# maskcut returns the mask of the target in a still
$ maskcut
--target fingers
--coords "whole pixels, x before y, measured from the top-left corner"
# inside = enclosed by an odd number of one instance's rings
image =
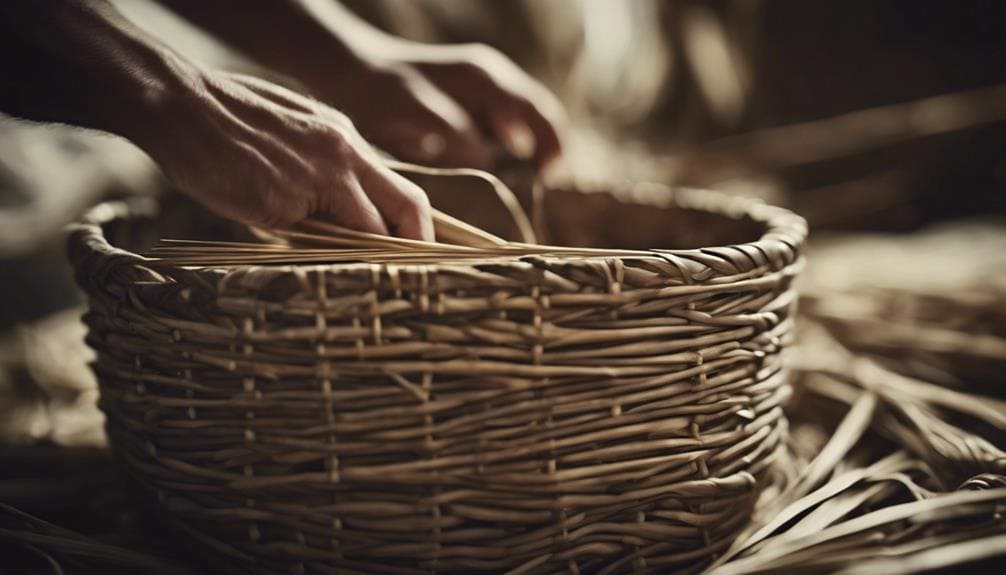
[[[543,169],[561,154],[562,148],[559,132],[557,128],[561,121],[556,114],[545,114],[540,107],[526,100],[520,100],[517,105],[523,112],[522,116],[528,127],[534,135],[535,146],[534,153],[535,163],[539,170]]]
[[[439,158],[432,159],[436,164],[447,167],[463,167],[487,170],[493,167],[495,155],[492,146],[469,119],[466,126],[459,130],[449,130],[440,134],[444,141],[444,148]],[[432,137],[428,134],[422,137],[427,140]]]
[[[537,137],[516,107],[509,102],[505,102],[489,110],[489,122],[492,133],[499,141],[510,155],[521,160],[528,160],[534,157],[539,146]]]
[[[430,204],[424,191],[410,181],[387,168],[374,150],[351,125],[342,129],[346,145],[353,150],[349,153],[353,159],[342,169],[354,175],[360,190],[365,196],[385,225],[384,235],[391,234],[406,238],[428,241],[433,241],[434,237]]]
[[[423,190],[402,176],[383,166],[374,165],[364,176],[364,184],[370,197],[379,210],[390,227],[393,234],[404,238],[428,241],[434,241],[434,232],[429,201]]]
[[[364,190],[366,184],[357,179],[353,174],[345,173],[341,177],[337,177],[335,184],[322,189],[317,190],[320,207],[319,212],[336,223],[352,229],[383,235],[388,235],[389,231],[380,210]]]
[[[521,159],[533,159],[540,171],[561,154],[562,146],[558,129],[565,123],[561,105],[552,93],[496,50],[480,45],[449,48],[456,53],[455,59],[447,58],[431,59],[417,64],[418,69],[477,120],[486,135],[499,144],[511,155]]]
[[[152,155],[177,186],[225,217],[268,228],[286,228],[310,216],[321,217],[344,227],[387,236],[390,230],[405,237],[430,240],[434,237],[429,204],[421,189],[382,166],[380,158],[344,115],[323,105],[264,82],[214,73],[204,78],[205,89],[176,110],[179,127],[165,141],[176,141],[184,137],[191,145],[152,148]]]
[[[549,118],[533,103],[520,96],[501,91],[487,112],[490,129],[509,154],[518,159],[525,160],[533,159],[538,169],[542,169],[561,154],[561,144],[556,122]]]
[[[467,126],[458,128],[434,118],[392,122],[385,126],[380,136],[374,138],[376,144],[402,160],[419,164],[446,167],[461,167],[483,169],[491,169],[495,157],[493,147],[482,134],[469,121]]]
[[[394,113],[380,120],[380,128],[367,130],[376,144],[403,160],[430,165],[491,169],[495,157],[494,148],[464,108],[424,77],[413,70],[399,70],[396,80],[403,96]]]

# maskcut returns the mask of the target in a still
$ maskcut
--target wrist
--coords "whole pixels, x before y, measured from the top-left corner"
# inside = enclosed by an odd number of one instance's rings
[[[24,58],[17,58],[8,73],[23,105],[15,113],[31,120],[66,123],[109,132],[133,139],[145,133],[144,126],[154,121],[187,68],[193,67],[127,21],[107,3],[82,0],[36,2],[13,4],[20,27],[15,37]]]
[[[289,49],[294,51],[277,67],[298,80],[318,96],[326,98],[333,94],[352,89],[359,79],[383,71],[407,61],[407,55],[427,46],[395,36],[372,26],[337,2],[304,2],[299,5],[304,11],[298,29],[298,40],[289,44]]]
[[[129,139],[148,152],[164,134],[163,128],[173,126],[179,119],[179,112],[185,107],[184,103],[196,94],[204,71],[167,49],[153,48],[144,54],[142,66],[130,69],[118,79],[118,85],[112,88],[118,95],[118,107],[106,106],[108,113],[104,119],[103,129]]]

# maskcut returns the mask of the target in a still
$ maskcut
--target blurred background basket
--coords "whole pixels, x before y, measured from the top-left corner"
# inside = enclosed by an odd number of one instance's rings
[[[645,252],[577,257],[562,253],[426,265],[372,264],[182,267],[141,257],[143,235],[157,228],[151,218],[124,204],[100,205],[70,232],[70,257],[90,300],[87,322],[110,440],[123,466],[154,494],[179,527],[242,571],[259,573],[640,572],[699,569],[725,548],[748,521],[757,494],[772,481],[773,462],[787,434],[781,405],[789,391],[780,354],[790,339],[805,223],[799,216],[757,201],[701,191],[634,186],[613,195],[558,191],[550,197],[551,237],[566,244],[649,249]]]

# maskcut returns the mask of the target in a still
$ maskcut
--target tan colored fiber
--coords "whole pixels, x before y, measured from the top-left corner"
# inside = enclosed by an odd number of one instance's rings
[[[726,550],[749,520],[752,507],[784,445],[787,425],[780,406],[790,393],[780,351],[790,342],[805,223],[787,210],[709,192],[679,190],[659,209],[676,214],[675,225],[688,225],[687,213],[720,214],[724,230],[741,221],[762,231],[748,243],[693,249],[615,250],[484,243],[477,247],[399,244],[307,247],[288,234],[286,243],[168,242],[146,258],[108,244],[102,227],[126,215],[121,205],[101,205],[71,230],[69,253],[92,307],[86,316],[111,442],[124,466],[152,492],[181,527],[207,548],[251,573],[663,573],[676,568],[693,572]],[[595,225],[632,227],[632,222],[605,221]]]

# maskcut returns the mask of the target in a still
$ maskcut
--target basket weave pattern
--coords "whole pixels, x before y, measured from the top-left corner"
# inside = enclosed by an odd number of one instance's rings
[[[786,434],[781,405],[788,392],[780,353],[789,339],[796,301],[791,283],[802,263],[798,252],[806,231],[803,220],[779,208],[695,192],[676,194],[679,203],[765,224],[762,238],[747,244],[697,250],[653,251],[650,257],[570,258],[539,256],[503,261],[435,265],[364,264],[186,269],[151,262],[107,244],[100,225],[116,215],[107,206],[94,212],[71,232],[71,257],[92,304],[86,318],[112,444],[126,468],[151,490],[184,529],[219,552],[240,560],[245,571],[269,573],[433,573],[514,570],[518,573],[655,572],[700,565],[725,547],[745,522]]]

